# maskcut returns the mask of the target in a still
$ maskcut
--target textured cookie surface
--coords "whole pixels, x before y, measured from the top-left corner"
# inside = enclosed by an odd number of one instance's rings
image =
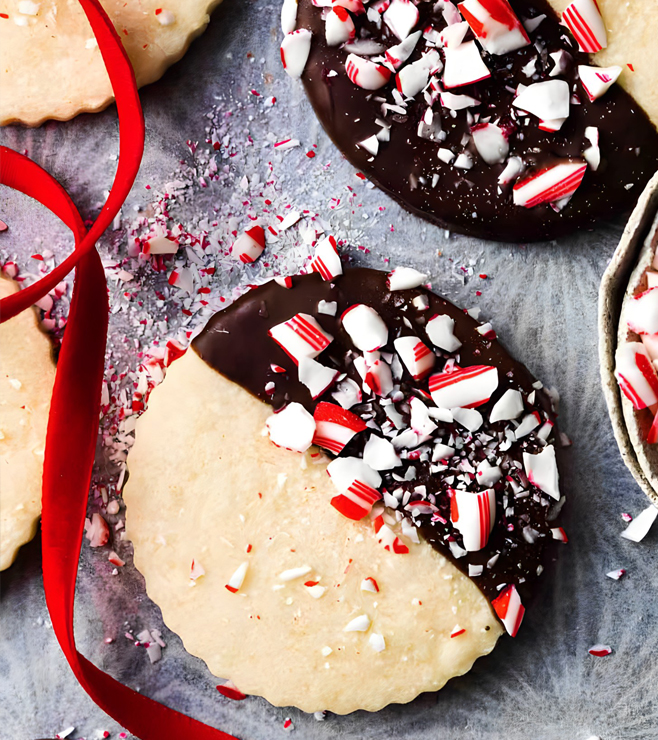
[[[76,0],[41,0],[41,2],[12,3],[6,19],[2,19],[2,42],[0,46],[0,124],[19,122],[36,126],[47,119],[67,120],[80,112],[90,112],[102,109],[113,100],[112,90],[99,49],[82,8]],[[222,0],[172,0],[164,6],[160,0],[102,0],[102,4],[116,28],[133,65],[138,85],[142,86],[158,79],[169,65],[182,58],[192,39],[203,31],[209,21],[209,13]]]
[[[0,326],[0,570],[7,568],[13,561],[20,546],[29,541],[34,535],[41,510],[41,486],[43,459],[48,413],[55,371],[52,359],[52,349],[48,338],[40,331],[33,311],[26,311]],[[17,291],[16,283],[0,277],[0,298]]]
[[[406,703],[422,692],[439,689],[450,678],[467,672],[478,657],[491,651],[502,631],[485,596],[470,579],[425,542],[410,545],[410,553],[402,557],[382,549],[368,523],[349,521],[327,504],[334,492],[323,462],[275,447],[261,433],[272,409],[206,365],[191,349],[170,367],[163,385],[153,391],[148,410],[137,424],[136,442],[129,459],[130,478],[125,491],[128,534],[135,546],[135,564],[145,576],[148,593],[161,607],[166,624],[180,635],[188,651],[204,659],[214,674],[232,680],[242,692],[263,696],[274,705],[295,705],[306,711],[330,710],[341,714],[361,709],[374,711],[392,702]],[[246,560],[249,564],[244,583],[236,594],[225,588],[235,570]],[[366,631],[343,631],[353,619],[365,616],[370,624]],[[308,566],[307,574],[291,580],[279,578],[283,572]],[[360,590],[364,578],[375,578],[379,593]],[[327,590],[316,600],[305,583],[316,582]],[[376,652],[370,636],[382,635],[386,649]],[[190,579],[192,561],[206,573]],[[451,639],[457,625],[466,631]]]

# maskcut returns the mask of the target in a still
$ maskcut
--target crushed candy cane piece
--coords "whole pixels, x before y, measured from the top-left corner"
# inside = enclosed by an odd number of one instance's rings
[[[462,634],[466,633],[466,629],[461,627],[457,623],[453,628],[450,634],[450,637],[453,638],[457,637]]]
[[[412,54],[421,36],[421,31],[417,31],[411,34],[400,43],[391,47],[385,51],[385,55],[386,63],[392,70],[397,71],[402,65]]]
[[[230,681],[228,681],[223,684],[216,686],[216,690],[222,695],[227,698],[232,700],[239,701],[246,699],[246,695],[238,690],[236,686]]]
[[[609,656],[613,652],[610,646],[601,644],[596,644],[588,649],[588,653],[593,656],[598,657],[604,657]]]
[[[615,357],[616,364],[615,375],[622,391],[638,411],[658,403],[658,376],[655,368],[643,344],[636,342],[624,342],[618,346]]]
[[[375,502],[381,498],[378,488],[381,484],[381,476],[361,459],[354,457],[347,457],[334,459],[327,467],[327,472],[340,494],[331,500],[331,505],[348,518],[358,520],[369,514]]]
[[[388,327],[375,310],[371,307],[364,304],[356,304],[345,310],[341,318],[343,327],[356,347],[363,352],[374,352],[387,343],[388,339]]]
[[[419,17],[419,11],[411,0],[391,0],[390,4],[383,15],[383,20],[397,38],[404,41],[409,35],[418,21]]]
[[[390,291],[405,290],[415,288],[423,284],[427,279],[427,274],[419,272],[413,268],[405,267],[397,267],[387,275],[387,286]]]
[[[509,145],[507,137],[502,129],[497,125],[490,123],[480,123],[472,127],[471,131],[473,142],[478,153],[485,163],[491,166],[495,164],[502,163],[507,158],[509,151]]]
[[[603,96],[618,79],[622,71],[622,67],[616,66],[605,68],[580,65],[578,68],[581,83],[591,103]]]
[[[90,519],[85,519],[85,536],[89,541],[91,547],[100,547],[106,545],[109,539],[109,528],[106,521],[99,513],[95,512]]]
[[[312,36],[312,32],[306,29],[299,29],[287,34],[282,41],[280,50],[282,63],[285,70],[288,75],[293,78],[300,78],[303,72],[310,52]]]
[[[316,427],[313,443],[328,450],[337,455],[342,451],[347,443],[358,433],[366,429],[366,424],[359,416],[334,404],[326,402],[319,402],[314,411],[314,416]]]
[[[620,568],[621,569],[614,570],[606,573],[606,577],[607,577],[613,580],[620,580],[626,573],[626,569]]]
[[[361,585],[360,587],[361,591],[375,593],[379,592],[379,587],[376,580],[371,577],[366,577],[361,581]]]
[[[554,445],[547,445],[542,451],[537,454],[531,454],[523,451],[523,465],[529,482],[536,486],[541,490],[556,500],[560,500],[559,481],[559,476],[556,459],[555,450]]]
[[[650,288],[643,292],[634,296],[628,303],[626,319],[629,328],[634,332],[641,335],[653,335],[658,334],[658,288]]]
[[[311,260],[310,267],[312,271],[318,272],[325,281],[329,281],[344,273],[337,247],[336,239],[331,234],[320,241],[316,247],[313,259]]]
[[[425,345],[421,340],[414,336],[402,336],[393,341],[394,347],[405,367],[416,381],[420,380],[427,376],[431,371],[436,361],[436,357],[430,348]]]
[[[266,421],[266,425],[270,439],[276,446],[301,453],[307,450],[312,444],[316,427],[314,418],[302,405],[293,401],[277,413],[271,415]]]
[[[454,352],[462,346],[462,342],[454,335],[455,320],[445,314],[439,314],[432,317],[426,324],[426,331],[430,340],[435,346],[448,352]]]
[[[191,564],[190,573],[190,580],[195,581],[199,578],[205,575],[205,570],[201,564],[195,559],[193,559]]]
[[[376,652],[381,652],[386,649],[385,638],[381,634],[377,633],[371,633],[368,640],[369,646]]]
[[[486,546],[495,521],[495,511],[496,503],[494,489],[477,492],[466,491],[457,489],[451,491],[450,506],[450,519],[463,538],[464,548],[469,552],[479,551]]]
[[[522,24],[506,0],[465,0],[458,5],[459,10],[486,51],[495,55],[503,55],[529,45],[530,40]]]
[[[490,71],[482,59],[475,41],[468,41],[455,48],[445,48],[445,67],[443,75],[443,83],[446,89],[450,89],[476,83],[491,76]]]
[[[372,433],[364,446],[363,455],[363,461],[374,470],[378,471],[389,470],[399,466],[402,464],[401,460],[393,444],[389,440]]]
[[[391,71],[386,67],[370,60],[353,54],[349,54],[345,63],[345,67],[347,75],[352,82],[363,89],[372,90],[376,90],[387,84],[391,76]]]
[[[622,538],[638,543],[643,540],[650,530],[658,515],[658,508],[651,505],[634,518],[625,530],[621,534]]]
[[[587,53],[593,54],[607,47],[607,35],[604,23],[599,9],[596,0],[573,0],[562,13],[562,21],[569,29],[576,40],[581,51]]]
[[[568,83],[563,80],[549,80],[528,85],[514,100],[513,106],[534,115],[544,122],[556,119],[565,119],[569,116],[571,95]]]
[[[327,391],[334,383],[340,373],[336,369],[325,366],[311,358],[305,357],[300,357],[298,365],[298,377],[300,382],[307,387],[313,399],[317,398]]]
[[[231,250],[231,256],[245,264],[249,264],[255,262],[261,255],[265,248],[265,235],[262,226],[254,226],[243,233],[233,244]]]
[[[149,239],[145,245],[144,254],[151,255],[176,254],[179,248],[178,243],[164,236],[157,236]]]
[[[327,46],[337,46],[347,42],[355,37],[355,28],[354,23],[348,11],[343,6],[334,6],[329,12],[325,19],[325,35]]]
[[[471,366],[458,369],[453,372],[443,372],[432,375],[429,380],[429,389],[433,400],[439,408],[450,409],[458,407],[465,408],[474,408],[487,402],[498,386],[498,369],[490,366]]]
[[[298,7],[298,0],[283,0],[281,11],[281,27],[284,34],[292,33],[295,30],[296,26]]]
[[[278,580],[285,582],[289,582],[295,580],[304,576],[308,574],[312,570],[311,566],[305,565],[294,568],[288,569],[282,572],[278,576]]]
[[[364,632],[368,630],[370,626],[371,622],[370,618],[367,615],[363,614],[358,616],[353,619],[344,627],[343,632]]]
[[[237,593],[243,585],[248,569],[249,565],[248,561],[243,561],[238,567],[231,576],[228,582],[225,586],[226,589],[232,593]]]
[[[513,201],[515,205],[530,208],[546,203],[553,203],[571,197],[581,184],[588,166],[586,162],[568,161],[551,166],[536,173],[524,180],[516,183],[513,189]]]
[[[509,585],[491,602],[494,610],[504,625],[506,630],[512,637],[516,636],[520,627],[524,615],[525,609],[522,604],[517,590],[514,585]]]
[[[300,357],[309,357],[314,360],[333,340],[332,336],[325,332],[313,316],[300,312],[287,321],[272,327],[267,334],[298,364]]]

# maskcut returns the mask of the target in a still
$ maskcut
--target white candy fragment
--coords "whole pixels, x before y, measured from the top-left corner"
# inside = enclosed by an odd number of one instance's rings
[[[177,243],[163,236],[157,236],[148,240],[147,245],[147,249],[144,250],[144,253],[150,255],[176,254],[179,248]]]
[[[248,561],[243,561],[234,572],[225,586],[226,589],[233,593],[239,591],[243,584],[248,570],[249,565]]]
[[[419,272],[413,268],[405,267],[396,267],[387,277],[387,285],[389,290],[393,291],[411,289],[422,285],[427,279],[427,274]]]
[[[607,33],[596,0],[574,0],[565,10],[562,16],[562,21],[569,29],[576,40],[581,51],[587,53],[595,53],[607,47]]]
[[[597,171],[600,165],[601,159],[601,154],[599,144],[599,132],[597,127],[587,126],[584,133],[586,139],[591,144],[581,154],[593,171]]]
[[[415,380],[420,380],[426,376],[432,369],[435,363],[436,357],[429,347],[427,347],[419,338],[412,336],[405,336],[394,340],[394,345],[395,349],[406,368]]]
[[[278,580],[285,582],[289,582],[295,580],[308,574],[312,570],[311,566],[304,565],[294,568],[288,569],[282,572],[278,576]]]
[[[636,543],[641,541],[647,534],[658,516],[658,508],[652,505],[650,505],[637,516],[632,521],[628,526],[621,534],[622,537]]]
[[[426,328],[427,334],[430,340],[435,346],[448,352],[454,352],[462,346],[462,342],[454,335],[454,329],[455,321],[449,316],[445,314],[434,315],[427,323]]]
[[[364,352],[374,352],[387,343],[388,339],[388,329],[385,323],[374,309],[364,304],[355,304],[346,310],[341,317],[342,324],[356,348]]]
[[[261,256],[265,248],[265,236],[263,228],[259,226],[255,226],[247,230],[233,243],[231,250],[231,256],[245,264],[252,263]]]
[[[309,390],[313,399],[315,399],[322,395],[334,382],[340,373],[336,369],[327,367],[313,359],[306,357],[301,357],[298,364],[298,377],[300,382],[306,386]]]
[[[392,443],[388,440],[373,433],[366,443],[363,452],[363,461],[374,470],[380,471],[385,470],[390,470],[401,465],[401,460]]]
[[[483,160],[490,166],[505,161],[509,152],[509,145],[507,137],[499,126],[491,123],[483,123],[472,127],[471,131],[473,142],[478,153]]]
[[[343,274],[342,265],[337,248],[337,242],[333,235],[329,235],[322,239],[316,246],[314,256],[310,264],[311,270],[320,274],[325,281],[329,281],[338,276]]]
[[[354,23],[349,13],[344,7],[338,6],[334,6],[329,12],[325,19],[325,35],[327,46],[337,46],[347,42],[354,38],[355,34],[355,28]]]
[[[468,431],[473,432],[477,431],[483,425],[483,417],[476,409],[456,407],[456,408],[450,409],[454,421],[465,427]]]
[[[650,335],[658,334],[658,288],[651,288],[639,294],[634,296],[632,300],[628,302],[628,308],[626,317],[628,326],[634,333]]]
[[[523,26],[506,0],[466,0],[457,6],[461,13],[486,51],[495,55],[503,55],[528,45],[530,40]]]
[[[571,95],[568,83],[563,80],[548,80],[543,82],[534,83],[526,87],[513,101],[513,106],[537,116],[542,122],[569,117]]]
[[[311,446],[315,432],[316,426],[313,416],[300,404],[296,402],[292,402],[279,412],[272,415],[265,421],[270,440],[277,446],[298,452],[304,452]]]
[[[366,139],[361,141],[357,143],[357,147],[358,146],[366,151],[374,157],[378,154],[379,148],[379,140],[376,135],[372,135]]]
[[[618,346],[615,358],[616,364],[615,375],[623,393],[632,403],[635,409],[641,410],[658,402],[658,375],[644,346],[638,342],[625,342]]]
[[[285,35],[281,45],[281,58],[283,66],[286,72],[290,77],[295,78],[301,77],[307,62],[310,51],[312,36],[312,32],[306,29],[299,29]]]
[[[555,450],[553,445],[548,445],[538,454],[523,453],[523,465],[529,482],[536,486],[545,493],[556,500],[560,500],[559,479],[559,475],[556,460]]]
[[[498,177],[498,184],[503,186],[515,181],[525,168],[522,160],[520,157],[512,156],[509,159],[505,167]]]
[[[469,29],[468,23],[464,21],[449,25],[440,32],[440,41],[444,48],[455,48],[461,45]]]
[[[297,363],[301,357],[315,358],[333,341],[333,337],[322,329],[314,317],[300,312],[284,323],[273,326],[267,334]]]
[[[360,388],[356,382],[349,378],[345,378],[336,385],[337,390],[331,393],[333,399],[344,409],[348,409],[356,404],[361,402],[362,398],[362,393]]]
[[[156,16],[159,23],[163,26],[169,26],[174,24],[176,20],[175,14],[171,11],[166,9],[162,9],[159,13],[156,9]]]
[[[502,477],[502,469],[498,466],[493,466],[485,459],[478,464],[476,472],[476,478],[478,485],[489,488],[497,483]]]
[[[493,489],[488,489],[477,493],[463,490],[452,490],[450,502],[450,517],[453,524],[463,537],[464,548],[469,552],[479,551],[485,547],[495,522],[495,494]]]
[[[386,647],[385,641],[384,637],[380,634],[376,633],[372,633],[369,637],[368,642],[371,648],[376,652],[382,652]]]
[[[383,15],[384,22],[401,42],[407,38],[418,21],[419,17],[418,10],[411,0],[392,0]]]
[[[530,208],[546,203],[555,203],[572,196],[581,184],[587,168],[587,162],[565,161],[538,172],[524,180],[515,184],[513,191],[513,201],[515,205]]]
[[[483,60],[477,47],[475,41],[468,41],[455,48],[445,48],[445,67],[443,77],[444,86],[449,89],[475,83],[491,76],[490,72]]]
[[[438,373],[430,377],[429,384],[430,393],[436,405],[440,408],[453,409],[457,407],[466,408],[472,408],[486,403],[498,386],[498,369],[490,366],[471,366],[448,373]]]
[[[517,590],[514,585],[508,585],[492,602],[492,606],[505,627],[506,631],[514,638],[517,634],[524,616],[525,609],[522,604]]]
[[[446,91],[440,94],[440,105],[450,110],[456,111],[465,109],[470,107],[480,106],[480,101],[467,95],[450,93]]]
[[[381,495],[377,489],[381,484],[381,477],[378,472],[372,469],[363,459],[354,457],[338,457],[327,466],[327,472],[340,494],[331,500],[331,505],[348,518],[358,520],[369,514],[374,503],[380,499]]]
[[[418,443],[420,444],[430,438],[432,432],[436,430],[437,426],[432,420],[430,416],[428,407],[418,397],[412,397],[410,402],[411,412],[410,424],[411,428],[419,437]]]
[[[523,399],[521,393],[515,389],[508,389],[496,403],[492,409],[490,416],[490,422],[493,423],[500,421],[507,421],[517,419],[522,413],[524,409]]]
[[[618,79],[622,71],[622,67],[618,66],[614,66],[605,68],[579,65],[578,70],[581,83],[591,103],[603,96]]]
[[[354,54],[348,54],[345,64],[345,68],[349,79],[355,84],[363,89],[372,90],[378,89],[387,84],[391,76],[391,71],[386,67]]]
[[[429,80],[430,70],[430,66],[427,62],[425,56],[411,64],[402,67],[397,74],[396,81],[396,86],[399,92],[406,98],[413,98],[427,86]]]
[[[298,0],[283,0],[281,11],[281,27],[284,34],[288,34],[294,31],[296,27],[297,14],[298,8]]]
[[[538,412],[536,411],[526,415],[514,431],[515,436],[517,440],[522,438],[527,435],[539,426],[541,422],[541,418]]]
[[[326,592],[327,588],[317,583],[313,585],[305,585],[307,592],[312,598],[317,599],[321,598],[324,594]]]
[[[385,59],[386,63],[393,71],[397,71],[413,52],[421,35],[421,31],[416,31],[399,44],[393,46],[386,50],[385,55]]]
[[[366,615],[361,615],[354,618],[344,627],[343,631],[348,632],[364,632],[368,630],[371,623],[370,618]]]

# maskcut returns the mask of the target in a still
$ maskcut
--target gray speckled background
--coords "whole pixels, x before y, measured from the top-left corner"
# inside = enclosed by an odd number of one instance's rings
[[[658,583],[657,528],[639,545],[620,539],[622,510],[636,514],[648,504],[618,456],[599,384],[596,320],[598,282],[621,233],[621,222],[556,243],[526,246],[493,244],[449,235],[406,214],[379,192],[361,186],[357,195],[364,211],[331,213],[328,199],[356,183],[353,169],[343,161],[319,127],[299,87],[283,75],[278,62],[278,6],[264,0],[226,0],[215,13],[209,29],[164,79],[142,91],[147,127],[147,147],[143,167],[127,208],[148,203],[147,182],[162,188],[188,153],[185,139],[204,139],[207,112],[213,103],[239,102],[228,125],[236,138],[250,133],[257,145],[244,167],[259,167],[272,156],[271,149],[258,149],[268,131],[280,139],[295,135],[303,145],[281,159],[277,169],[282,196],[329,219],[337,233],[359,239],[371,252],[357,252],[359,262],[384,268],[383,256],[430,271],[434,288],[465,308],[478,304],[510,350],[561,395],[561,426],[575,442],[566,453],[562,479],[570,501],[563,517],[570,541],[530,609],[517,639],[503,638],[494,653],[436,695],[426,695],[409,705],[390,707],[374,715],[329,716],[323,724],[295,710],[276,709],[256,697],[236,704],[220,697],[204,664],[186,653],[179,639],[162,627],[159,609],[145,596],[143,579],[129,564],[114,578],[105,552],[83,547],[78,583],[76,630],[80,651],[121,681],[166,704],[246,740],[284,737],[283,718],[292,717],[295,736],[310,740],[336,738],[402,738],[410,740],[585,740],[594,734],[605,740],[649,740],[658,736],[658,625],[655,594]],[[107,728],[115,738],[121,729],[92,704],[77,683],[61,655],[48,620],[41,584],[39,535],[1,577],[0,618],[0,740],[48,738],[74,724],[72,738],[92,738]],[[104,113],[27,131],[14,126],[0,131],[0,142],[29,154],[64,182],[85,215],[94,216],[112,177],[118,125],[113,107]],[[1,189],[0,215],[11,227],[0,239],[0,254],[26,265],[32,253],[49,247],[59,256],[71,248],[65,231],[32,202]],[[129,628],[138,631],[145,627],[162,629],[168,646],[155,666],[122,635]],[[211,213],[213,199],[222,198],[222,190],[210,188],[179,207],[191,218]],[[278,97],[271,111],[251,107],[250,88]],[[587,648],[598,642],[610,644],[615,652],[605,659],[588,656]],[[127,328],[125,313],[116,314],[111,325],[116,338]],[[618,583],[604,577],[605,571],[625,567],[629,574]],[[111,234],[101,244],[103,255],[123,247]],[[474,277],[460,280],[459,265],[474,266]],[[137,361],[124,346],[120,356],[129,366]],[[307,161],[303,153],[316,143],[317,157]],[[234,185],[243,176],[239,164],[232,175]],[[479,271],[491,277],[478,281]]]

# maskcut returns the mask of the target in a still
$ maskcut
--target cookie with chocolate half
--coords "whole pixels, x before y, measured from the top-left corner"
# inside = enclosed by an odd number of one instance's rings
[[[26,311],[0,326],[0,571],[10,566],[19,548],[34,536],[41,511],[41,484],[47,422],[55,371],[52,355],[52,346],[48,338],[40,329],[34,311]],[[0,297],[5,297],[19,290],[16,283],[0,276]]]
[[[477,658],[490,652],[504,630],[515,636],[534,585],[556,540],[567,540],[553,518],[561,503],[555,449],[554,415],[541,385],[500,346],[493,331],[420,285],[426,276],[407,268],[389,274],[369,269],[342,270],[320,248],[314,264],[321,273],[276,280],[250,291],[213,318],[151,396],[147,410],[138,422],[126,489],[127,529],[150,597],[160,605],[166,622],[216,675],[229,679],[242,693],[259,695],[276,705],[294,705],[306,711],[374,711],[392,702],[406,702],[468,671]]]
[[[91,28],[79,3],[60,0],[25,0],[13,3],[1,14],[2,42],[0,46],[0,125],[17,122],[35,126],[48,119],[67,120],[81,112],[94,112],[105,108],[114,98],[107,72]],[[159,0],[141,0],[137,3],[118,0],[102,0],[103,7],[121,35],[122,42],[132,62],[138,87],[158,80],[167,68],[183,56],[192,40],[204,30],[209,21],[209,14],[222,0],[171,0],[163,7]]]
[[[654,11],[631,16],[627,5],[621,10],[590,0],[576,0],[563,9],[561,21],[546,0],[480,0],[417,2],[410,0],[335,0],[331,2],[284,0],[282,57],[287,73],[300,78],[322,126],[351,163],[408,210],[452,230],[484,238],[517,242],[554,238],[631,208],[658,165],[658,132],[642,107],[655,116],[654,86],[645,82],[654,72],[652,39]],[[634,53],[643,59],[637,76],[622,60],[625,50],[641,32],[627,33],[629,23],[642,28],[644,42]],[[610,28],[610,54],[590,55],[606,46]]]

